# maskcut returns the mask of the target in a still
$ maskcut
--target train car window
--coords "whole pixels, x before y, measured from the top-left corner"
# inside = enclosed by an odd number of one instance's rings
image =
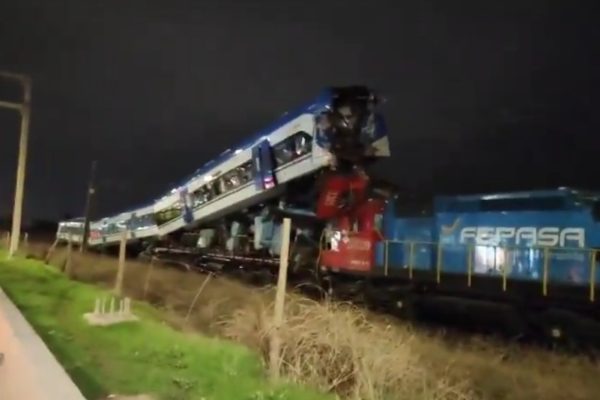
[[[273,151],[276,163],[276,167],[279,167],[288,163],[292,160],[294,156],[293,141],[290,141],[291,137],[286,139],[282,142],[278,144],[273,147]]]
[[[296,156],[302,156],[306,154],[310,153],[312,145],[312,137],[308,133],[304,132],[300,132],[294,136],[295,152]]]
[[[192,193],[193,202],[193,206],[196,207],[203,204],[209,200],[209,191],[205,184]]]
[[[244,184],[252,180],[252,173],[251,162],[248,162],[237,168],[238,172],[238,175],[240,179],[240,184]]]
[[[311,150],[312,142],[312,138],[308,133],[301,131],[287,138],[273,147],[273,150],[276,163],[276,167],[280,167],[290,162],[299,157],[309,153]]]
[[[182,206],[180,200],[174,204],[174,205],[170,207],[160,211],[155,214],[155,220],[157,225],[162,225],[171,221],[181,216],[182,214]]]
[[[519,198],[505,199],[483,200],[480,203],[480,211],[535,211],[560,210],[566,208],[565,199],[561,197],[546,197],[542,198]]]
[[[220,189],[220,185],[217,181],[213,181],[208,184],[208,187],[210,191],[210,196],[209,200],[211,200],[220,195],[221,193]]]
[[[222,177],[218,179],[218,183],[219,184],[215,185],[219,187],[219,195],[227,192],[228,191],[227,180],[224,178],[226,177]]]

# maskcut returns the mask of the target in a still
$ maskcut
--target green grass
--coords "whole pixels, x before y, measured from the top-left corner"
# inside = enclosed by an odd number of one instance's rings
[[[265,400],[269,399],[304,400],[332,399],[331,397],[297,386],[285,384],[271,385],[267,380],[259,357],[248,349],[231,342],[176,331],[161,321],[160,312],[143,303],[133,303],[134,312],[141,317],[141,321],[106,327],[90,327],[83,318],[83,313],[92,311],[95,297],[109,294],[94,286],[71,281],[54,269],[36,261],[19,259],[4,262],[6,253],[0,253],[0,285],[25,316],[88,399],[95,400],[110,393],[129,394],[150,393],[161,399]]]

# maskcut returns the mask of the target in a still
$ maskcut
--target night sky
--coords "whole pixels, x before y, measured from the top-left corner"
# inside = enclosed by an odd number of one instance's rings
[[[486,1],[482,2],[384,1],[168,1],[0,0],[0,68],[30,73],[34,79],[32,120],[25,209],[27,218],[61,218],[65,213],[82,214],[91,160],[97,159],[99,192],[96,217],[147,202],[227,148],[232,147],[285,112],[313,98],[325,85],[365,84],[378,88],[387,98],[384,110],[391,133],[392,158],[379,164],[373,172],[411,192],[470,192],[549,187],[567,185],[600,189],[600,100],[600,18],[593,1]],[[19,119],[17,113],[0,109],[0,216],[11,211],[16,162]],[[2,84],[0,94],[4,100],[13,95],[10,86]]]

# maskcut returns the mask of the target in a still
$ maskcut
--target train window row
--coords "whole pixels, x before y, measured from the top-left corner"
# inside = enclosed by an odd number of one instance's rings
[[[139,229],[143,229],[155,225],[155,219],[153,214],[147,214],[139,216],[134,214],[128,222],[128,228],[134,230]]]
[[[205,184],[190,194],[190,203],[194,209],[203,205],[252,181],[253,177],[252,161],[249,161],[224,173],[217,178]],[[273,147],[273,153],[276,168],[283,166],[292,162],[298,158],[310,153],[312,146],[312,139],[311,135],[303,131],[301,131],[287,138]],[[159,226],[181,217],[183,210],[183,205],[181,200],[177,200],[173,205],[154,214],[153,218],[155,223]]]

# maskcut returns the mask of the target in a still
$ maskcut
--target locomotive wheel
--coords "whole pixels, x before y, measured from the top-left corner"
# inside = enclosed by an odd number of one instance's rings
[[[578,316],[574,313],[568,311],[555,308],[551,308],[541,312],[538,316],[534,317],[534,323],[538,328],[545,342],[553,347],[563,347],[574,348],[578,340]]]

